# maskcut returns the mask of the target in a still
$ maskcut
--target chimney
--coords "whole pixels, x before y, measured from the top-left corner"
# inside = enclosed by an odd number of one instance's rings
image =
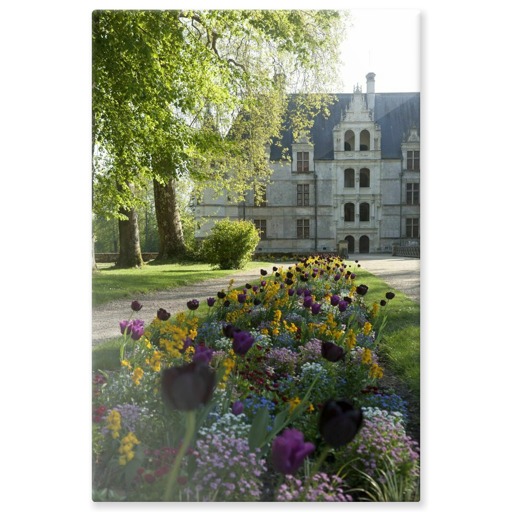
[[[371,72],[366,75],[367,83],[367,101],[368,109],[374,112],[375,106],[375,73]]]

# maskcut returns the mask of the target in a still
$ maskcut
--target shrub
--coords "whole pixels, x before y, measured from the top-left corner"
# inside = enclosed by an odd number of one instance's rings
[[[202,245],[202,259],[213,266],[217,266],[221,269],[236,269],[243,268],[250,260],[256,248],[260,238],[257,230],[254,224],[250,221],[223,219],[215,224],[210,233],[205,239]]]

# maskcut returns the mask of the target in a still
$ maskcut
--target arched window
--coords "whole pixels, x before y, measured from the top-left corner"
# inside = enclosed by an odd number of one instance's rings
[[[346,203],[344,206],[344,220],[347,222],[353,222],[355,219],[355,207],[353,203]]]
[[[358,148],[362,151],[366,151],[370,149],[370,135],[368,131],[369,130],[362,130],[360,134],[360,148]]]
[[[369,237],[365,235],[364,235],[360,237],[359,242],[359,253],[369,253],[369,249],[370,245],[369,241]]]
[[[344,174],[344,184],[345,188],[353,188],[355,185],[355,173],[354,169],[348,168],[350,169],[345,169]]]
[[[349,235],[345,237],[345,241],[349,242],[348,243],[348,252],[350,253],[354,253],[354,249],[355,241],[353,236]]]
[[[348,130],[345,132],[344,139],[344,143],[345,143],[344,147],[345,151],[353,151],[355,148],[355,138],[354,133],[352,130]]]
[[[361,203],[359,207],[360,221],[369,221],[370,219],[370,205],[367,203]]]
[[[360,187],[361,187],[365,188],[370,187],[370,170],[366,168],[364,168],[360,170]]]

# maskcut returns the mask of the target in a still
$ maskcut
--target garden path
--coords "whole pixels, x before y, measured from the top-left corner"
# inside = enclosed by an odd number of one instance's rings
[[[120,335],[119,322],[129,318],[132,312],[130,308],[131,300],[138,300],[143,304],[143,308],[132,318],[143,319],[146,325],[154,319],[159,308],[163,308],[173,315],[186,309],[186,302],[192,299],[204,300],[209,297],[215,296],[219,290],[227,288],[230,279],[234,278],[234,287],[244,286],[247,282],[256,279],[260,276],[259,269],[237,271],[230,276],[223,277],[172,289],[155,292],[137,297],[117,300],[97,306],[92,309],[92,344],[96,345]],[[420,260],[409,258],[394,257],[389,255],[368,255],[353,256],[359,260],[361,267],[382,279],[392,287],[404,293],[413,300],[420,301]],[[265,269],[271,271],[273,264]],[[283,263],[284,267],[292,263]]]

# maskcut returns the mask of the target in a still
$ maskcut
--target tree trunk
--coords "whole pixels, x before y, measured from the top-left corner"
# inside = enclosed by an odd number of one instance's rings
[[[119,256],[115,267],[122,268],[128,268],[139,267],[143,265],[143,261],[140,246],[139,236],[138,217],[134,208],[129,210],[121,210],[121,212],[128,217],[128,220],[119,220]]]
[[[154,188],[155,208],[159,237],[159,252],[156,260],[164,260],[180,258],[185,254],[186,250],[176,194],[175,181],[176,180],[172,179],[164,185],[154,180]]]

